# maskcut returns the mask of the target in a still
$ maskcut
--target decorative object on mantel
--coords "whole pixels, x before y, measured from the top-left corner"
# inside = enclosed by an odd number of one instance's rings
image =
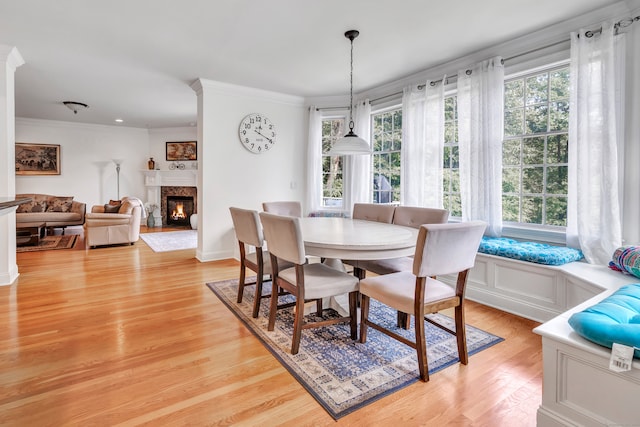
[[[173,162],[169,165],[169,169],[172,170],[176,170],[176,169],[180,170],[184,170],[185,168],[185,164],[183,163],[177,162]]]
[[[183,142],[166,142],[166,161],[193,161],[197,160],[197,141],[185,141]]]
[[[61,175],[60,154],[60,145],[23,143],[15,142],[15,171],[16,175]]]
[[[267,332],[269,299],[262,299],[259,318],[252,318],[254,293],[245,293],[242,303],[236,303],[238,278],[219,282],[207,283],[208,287],[265,346],[289,372],[324,408],[334,419],[338,419],[375,401],[418,381],[418,368],[414,349],[375,330],[369,335],[367,346],[350,339],[347,325],[305,330],[298,355],[290,354],[291,332],[293,321],[293,308],[278,310],[275,331]],[[456,337],[425,321],[430,375],[458,362]],[[475,354],[503,341],[500,337],[471,326],[467,325],[467,342],[469,355]],[[396,327],[397,315],[395,311],[373,300],[370,311],[377,320],[394,329],[408,340],[416,338],[413,323],[410,331]],[[432,319],[443,322],[451,329],[454,324],[453,319],[436,313]],[[332,309],[323,311],[324,318],[337,315]],[[281,302],[286,302],[290,296],[281,296]],[[270,287],[265,287],[264,293],[271,292]],[[447,380],[446,375],[440,379]]]
[[[148,161],[148,169],[150,170],[154,170],[155,168],[155,162],[152,156]]]

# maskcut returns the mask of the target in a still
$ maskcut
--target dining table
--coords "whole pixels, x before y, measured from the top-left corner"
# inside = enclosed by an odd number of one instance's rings
[[[342,265],[341,260],[375,260],[396,258],[414,255],[417,237],[419,229],[386,223],[356,219],[333,217],[304,217],[299,219],[306,254],[319,257],[335,268]],[[345,295],[330,297],[325,303],[342,315],[348,315],[348,301]]]

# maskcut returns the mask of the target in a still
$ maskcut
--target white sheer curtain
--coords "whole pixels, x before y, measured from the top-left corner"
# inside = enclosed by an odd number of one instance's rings
[[[354,203],[366,203],[371,202],[372,197],[371,182],[372,184],[371,167],[372,159],[370,155],[350,155],[344,157],[344,176],[343,209],[351,214]],[[360,137],[371,144],[370,138],[371,136],[370,124],[371,120],[371,105],[367,98],[365,101],[357,102],[354,111],[354,132]]]
[[[500,56],[476,64],[469,70],[461,70],[458,74],[457,86],[459,151],[460,157],[460,177],[462,208],[462,217],[463,221],[480,220],[488,222],[487,235],[500,236],[502,229],[502,149],[503,127],[504,69]]]
[[[306,193],[305,208],[307,214],[317,210],[321,207],[322,203],[322,113],[314,106],[309,106],[309,121],[308,130],[309,128],[307,151],[307,158]]]
[[[419,90],[416,85],[406,87],[403,91],[402,111],[403,111],[402,171],[401,202],[404,205],[442,208],[443,198],[442,169],[444,138],[444,87],[445,75],[441,82],[435,82],[427,81],[424,91]]]
[[[568,214],[567,235],[568,244],[574,246],[578,243],[589,263],[607,264],[616,248],[621,245],[621,225],[618,192],[618,138],[619,126],[618,119],[620,106],[616,100],[616,82],[621,81],[622,57],[617,49],[622,47],[623,38],[616,37],[612,22],[604,22],[600,36],[587,37],[584,30],[571,34],[571,67],[569,142]]]

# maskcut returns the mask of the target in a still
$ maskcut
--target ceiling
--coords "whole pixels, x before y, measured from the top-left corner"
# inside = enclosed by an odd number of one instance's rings
[[[116,117],[124,120],[121,126],[152,128],[188,126],[196,121],[196,96],[189,84],[201,78],[305,97],[344,95],[349,93],[349,42],[343,35],[346,30],[357,29],[361,34],[354,42],[354,92],[360,92],[404,77],[481,49],[616,2],[609,0],[484,0],[433,1],[333,0],[312,1],[296,0],[120,0],[98,1],[74,0],[0,0],[0,44],[17,47],[26,63],[16,70],[16,117],[114,125]],[[61,103],[68,100],[89,104],[89,109],[74,114]]]

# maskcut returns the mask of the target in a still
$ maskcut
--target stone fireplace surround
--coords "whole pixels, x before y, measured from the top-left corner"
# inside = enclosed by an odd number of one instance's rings
[[[193,197],[193,213],[197,213],[197,188],[195,187],[164,186],[162,186],[160,192],[160,210],[162,217],[162,224],[163,226],[167,225],[167,197],[170,196]],[[187,217],[186,224],[189,224],[189,220]]]
[[[194,213],[198,213],[197,204],[197,170],[193,170],[147,170],[143,171],[147,193],[147,198],[145,203],[154,204],[160,207],[154,213],[155,222],[156,226],[166,225],[166,195],[187,196],[192,196],[194,200]]]

